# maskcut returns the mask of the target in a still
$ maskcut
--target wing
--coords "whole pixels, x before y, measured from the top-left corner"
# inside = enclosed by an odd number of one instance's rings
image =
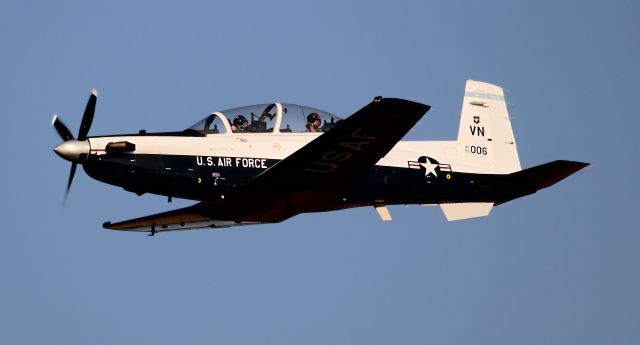
[[[227,195],[227,201],[252,209],[250,215],[239,215],[238,219],[245,221],[276,223],[301,213],[343,209],[344,205],[340,200],[352,185],[368,173],[418,121],[430,108],[430,106],[401,99],[386,98],[376,98],[375,100],[295,152]]]
[[[174,231],[189,230],[201,228],[225,228],[244,225],[260,224],[260,222],[255,222],[211,219],[212,214],[210,205],[203,203],[199,203],[192,206],[184,208],[156,214],[115,223],[107,222],[103,224],[104,229],[129,231],[150,232],[154,234],[157,232]]]
[[[430,108],[430,106],[401,99],[385,98],[377,98],[374,101],[339,123],[333,128],[248,182],[246,189],[251,190],[267,188],[276,191],[344,191],[353,183],[362,177],[383,157],[390,151],[393,147],[417,122]]]

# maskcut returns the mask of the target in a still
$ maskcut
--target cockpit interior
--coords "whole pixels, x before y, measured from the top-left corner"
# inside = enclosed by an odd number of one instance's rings
[[[188,128],[185,132],[198,133],[202,135],[217,134],[248,133],[305,133],[326,132],[343,119],[331,113],[311,107],[284,103],[272,103],[270,104],[261,104],[236,108],[215,112]]]

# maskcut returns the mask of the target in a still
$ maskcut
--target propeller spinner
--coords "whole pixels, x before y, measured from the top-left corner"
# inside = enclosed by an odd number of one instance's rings
[[[75,173],[78,163],[81,163],[87,159],[90,153],[90,143],[86,140],[93,120],[97,98],[97,92],[94,88],[90,96],[83,115],[78,135],[78,139],[74,139],[73,135],[66,125],[55,114],[52,119],[52,125],[63,140],[64,141],[53,149],[56,154],[72,163],[66,190],[65,195],[65,201],[66,201]]]

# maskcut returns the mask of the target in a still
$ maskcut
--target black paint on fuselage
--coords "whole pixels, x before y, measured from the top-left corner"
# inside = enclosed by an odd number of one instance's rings
[[[241,157],[231,157],[231,164],[214,162],[218,157],[203,157],[175,155],[123,154],[107,154],[103,155],[92,155],[83,166],[88,175],[97,180],[120,187],[137,194],[149,193],[201,201],[223,202],[224,195],[233,195],[234,190],[242,186],[251,179],[279,161],[272,159],[254,159],[254,164],[243,166]],[[378,204],[381,200],[386,204],[436,204],[446,202],[497,202],[508,199],[513,195],[524,195],[535,191],[520,190],[511,183],[502,183],[509,175],[500,175],[459,173],[447,171],[436,171],[437,175],[429,174],[425,175],[425,170],[397,167],[375,166],[335,202],[335,209]],[[311,180],[308,185],[309,189],[313,190],[313,184]],[[306,212],[322,211],[322,209],[311,209]],[[263,198],[271,198],[268,194]]]

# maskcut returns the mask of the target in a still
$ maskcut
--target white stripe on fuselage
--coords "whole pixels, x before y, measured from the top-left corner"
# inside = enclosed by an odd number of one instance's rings
[[[127,141],[136,145],[135,154],[175,155],[196,156],[241,157],[249,157],[273,159],[282,159],[296,151],[320,135],[316,133],[291,133],[287,134],[263,133],[243,133],[230,135],[212,134],[205,137],[171,136],[129,136],[97,137],[89,139],[92,151],[98,154],[104,154],[105,147],[109,142]]]
[[[127,141],[136,145],[134,154],[169,155],[198,156],[207,157],[237,157],[258,158],[282,160],[318,137],[322,133],[235,133],[230,135],[224,134],[211,134],[205,137],[173,136],[152,136],[154,135],[98,137],[89,138],[92,154],[102,155],[107,144],[112,142]],[[401,141],[384,157],[376,165],[407,168],[408,161],[415,161],[421,156],[428,156],[443,164],[450,164],[453,171],[460,172],[473,172],[473,168],[469,166],[464,166],[458,163],[457,143],[453,141]]]

